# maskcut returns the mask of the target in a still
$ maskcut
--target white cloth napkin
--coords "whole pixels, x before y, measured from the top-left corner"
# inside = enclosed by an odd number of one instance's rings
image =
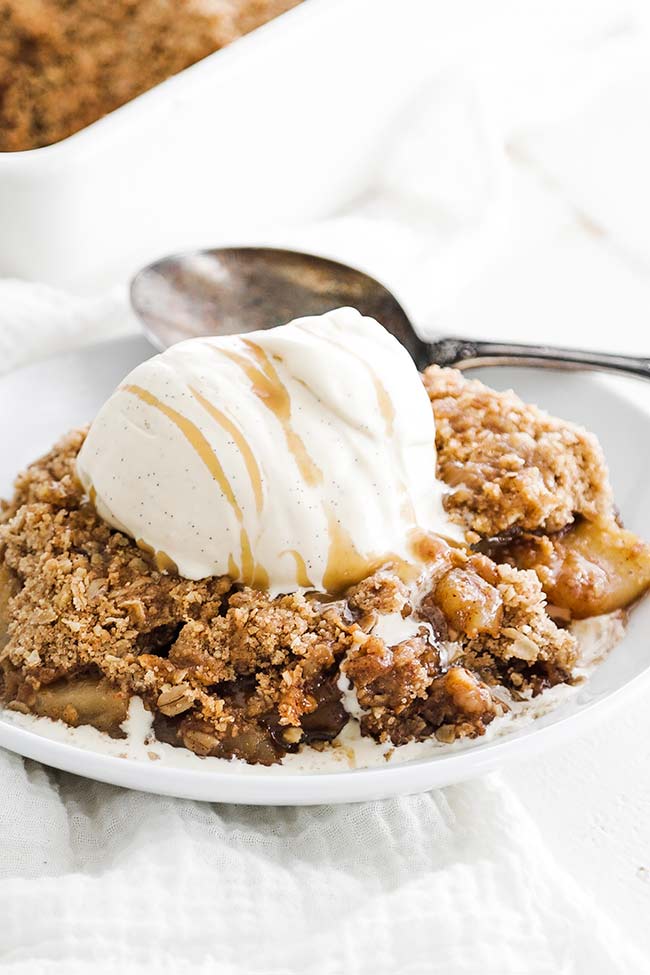
[[[14,975],[146,972],[239,975],[563,975],[641,975],[648,964],[608,918],[606,904],[597,905],[556,860],[516,797],[496,775],[420,796],[352,806],[287,809],[232,807],[153,797],[86,781],[0,751],[0,970]],[[277,232],[272,243],[307,247],[366,267],[395,286],[421,325],[434,326],[471,279],[481,275],[513,242],[512,179],[505,144],[523,109],[511,92],[507,110],[464,73],[446,72],[415,103],[364,198],[351,210],[320,225]],[[0,281],[0,373],[47,354],[135,330],[124,287],[90,300],[66,295],[40,285]],[[576,53],[572,70],[554,65],[557,90],[573,72],[583,86],[594,57],[594,44]],[[615,31],[601,60],[606,67],[619,60]],[[547,81],[537,91],[536,114],[548,112]]]
[[[422,795],[360,805],[293,809],[230,807],[155,797],[88,782],[0,751],[2,842],[0,853],[1,971],[18,975],[112,975],[117,972],[240,975],[429,975],[570,975],[574,973],[643,973],[642,961],[559,866],[517,800],[494,778]]]

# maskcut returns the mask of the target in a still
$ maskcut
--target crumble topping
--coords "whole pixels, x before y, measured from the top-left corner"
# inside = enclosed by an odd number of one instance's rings
[[[489,688],[504,687],[516,692],[528,688],[534,693],[569,679],[577,653],[576,641],[568,631],[559,629],[545,612],[545,598],[535,573],[496,564],[482,554],[469,555],[438,540],[432,542],[425,594],[419,605],[418,616],[431,627],[432,642],[426,631],[393,647],[371,635],[352,648],[341,668],[354,687],[361,711],[361,731],[384,741],[390,739],[395,745],[435,735],[446,742],[469,733],[477,719],[484,725],[508,708]]]
[[[465,379],[458,370],[430,366],[422,376],[435,414],[438,474],[451,488],[445,502],[448,514],[471,532],[470,540],[499,535],[517,529],[557,532],[573,522],[576,514],[592,520],[598,517],[613,517],[613,500],[605,461],[598,441],[593,435],[573,424],[550,416],[539,408],[524,403],[513,391],[497,392],[478,381]]]
[[[575,645],[570,633],[557,629],[543,611],[543,595],[534,573],[496,565],[485,556],[468,554],[437,539],[430,540],[429,571],[421,604],[422,635],[391,647],[371,633],[379,616],[410,613],[412,592],[386,567],[336,600],[317,594],[270,596],[247,587],[234,587],[226,576],[194,582],[159,571],[134,542],[99,519],[76,478],[74,463],[85,433],[74,432],[17,478],[15,496],[0,515],[1,589],[5,592],[7,624],[1,657],[4,674],[3,697],[10,707],[59,717],[71,724],[97,721],[117,735],[130,695],[138,694],[154,713],[157,736],[203,755],[234,756],[268,765],[302,744],[333,740],[348,720],[341,692],[342,665],[365,711],[362,733],[396,743],[438,734],[444,738],[479,735],[504,706],[490,688],[501,681],[542,686],[567,677]],[[439,649],[453,647],[454,666],[442,665]]]

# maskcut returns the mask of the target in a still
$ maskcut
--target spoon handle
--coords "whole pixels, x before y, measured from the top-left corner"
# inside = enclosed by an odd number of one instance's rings
[[[650,380],[650,358],[584,351],[580,350],[502,342],[485,341],[460,338],[446,338],[427,345],[430,361],[442,366],[454,366],[460,369],[491,365],[530,365],[574,371],[588,369],[625,374]]]

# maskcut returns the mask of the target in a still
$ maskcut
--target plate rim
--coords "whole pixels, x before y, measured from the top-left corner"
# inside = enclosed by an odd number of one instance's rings
[[[567,739],[567,726],[574,738],[600,721],[608,711],[617,709],[626,697],[640,693],[644,687],[650,687],[650,663],[643,671],[616,690],[586,704],[580,710],[522,735],[513,732],[447,755],[419,758],[393,765],[326,772],[269,772],[265,770],[239,772],[190,769],[105,754],[70,743],[56,741],[14,724],[5,718],[6,710],[0,708],[0,746],[18,755],[56,769],[107,784],[181,799],[263,806],[286,806],[355,803],[414,793],[458,783],[491,771],[526,754],[537,755]],[[137,781],[145,768],[150,781]],[[87,762],[97,766],[94,770],[81,769]],[[255,794],[260,786],[268,794],[263,797]],[[419,782],[425,771],[429,772],[426,783]]]

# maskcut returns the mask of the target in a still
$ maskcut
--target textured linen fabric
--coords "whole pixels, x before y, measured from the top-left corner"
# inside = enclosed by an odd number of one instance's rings
[[[82,345],[130,333],[137,330],[137,325],[128,305],[125,288],[117,287],[107,294],[91,298],[83,298],[67,294],[43,284],[6,279],[0,281],[0,374],[35,360]]]
[[[0,751],[2,838],[0,861],[1,970],[17,975],[134,972],[311,975],[425,975],[516,975],[643,972],[643,962],[553,860],[528,815],[497,778],[400,799],[349,806],[282,809],[213,805],[156,797],[89,782]]]

